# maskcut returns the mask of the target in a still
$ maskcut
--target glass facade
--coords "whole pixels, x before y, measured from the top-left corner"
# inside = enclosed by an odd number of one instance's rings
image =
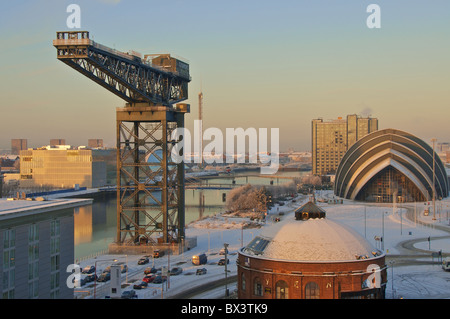
[[[95,165],[94,164],[91,150],[58,150],[39,149],[31,150],[21,151],[20,164],[20,178],[21,186],[26,187],[41,186],[50,186],[54,188],[72,188],[77,184],[81,187],[96,187],[96,182],[93,177]],[[104,177],[106,179],[106,170]]]
[[[348,115],[346,119],[341,119],[326,121],[319,119],[312,120],[312,173],[318,175],[335,174],[341,160],[350,146],[354,144],[357,140],[370,133],[378,130],[378,120],[373,118],[362,118],[355,115]]]
[[[384,203],[401,202],[426,201],[426,199],[422,193],[412,181],[396,169],[390,166],[388,166],[382,170],[377,174],[367,183],[365,185],[357,195],[355,200],[359,200],[371,202],[380,202]]]

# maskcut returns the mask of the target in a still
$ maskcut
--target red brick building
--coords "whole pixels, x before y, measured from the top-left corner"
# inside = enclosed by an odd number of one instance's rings
[[[296,211],[295,218],[291,217],[266,229],[246,246],[240,250],[237,262],[238,272],[238,299],[320,299],[371,298],[382,299],[385,295],[387,277],[384,253],[374,248],[361,236],[353,230],[343,225],[326,218],[323,210],[310,201]]]

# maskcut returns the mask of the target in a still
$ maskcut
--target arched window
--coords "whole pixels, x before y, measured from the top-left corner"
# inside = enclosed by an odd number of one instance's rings
[[[245,292],[246,288],[246,282],[244,273],[242,273],[241,276],[241,290]]]
[[[279,299],[287,299],[289,298],[288,291],[289,293],[289,288],[287,283],[285,281],[281,280],[276,283],[276,298]]]
[[[263,294],[262,286],[261,282],[259,278],[256,278],[255,277],[253,286],[254,290],[254,295],[258,296],[262,296]]]
[[[310,282],[306,284],[305,289],[305,299],[319,299],[319,287],[317,283],[313,282]]]

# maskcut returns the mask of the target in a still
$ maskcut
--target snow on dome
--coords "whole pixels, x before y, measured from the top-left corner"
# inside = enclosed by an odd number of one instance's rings
[[[325,218],[317,218],[300,221],[289,219],[266,229],[257,237],[268,242],[259,256],[272,259],[295,261],[352,261],[360,259],[365,259],[380,255],[382,253],[374,248],[361,236],[354,230],[341,224]],[[244,249],[244,253],[252,254],[251,249]]]

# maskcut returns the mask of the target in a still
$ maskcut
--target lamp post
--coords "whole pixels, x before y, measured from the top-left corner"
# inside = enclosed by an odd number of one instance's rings
[[[224,243],[225,253],[225,284],[225,297],[229,296],[228,295],[227,278],[227,265],[228,261],[227,256],[228,251],[227,247],[230,245],[228,243]]]
[[[111,259],[107,259],[97,260],[96,258],[98,257],[95,257],[96,261],[95,261],[94,265],[95,269],[94,284],[94,299],[96,299],[96,295],[97,277],[97,262],[110,261],[116,262],[119,260],[116,258]],[[127,268],[126,273],[126,281],[128,284],[128,257],[126,254],[126,264]]]

